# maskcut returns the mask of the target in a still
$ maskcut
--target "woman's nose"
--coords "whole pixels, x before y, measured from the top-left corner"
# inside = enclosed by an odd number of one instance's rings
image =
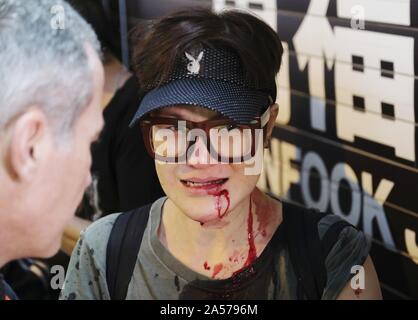
[[[211,156],[207,142],[205,137],[198,136],[187,152],[187,165],[197,168],[201,166],[206,167],[209,165],[213,165],[217,164],[217,160]]]

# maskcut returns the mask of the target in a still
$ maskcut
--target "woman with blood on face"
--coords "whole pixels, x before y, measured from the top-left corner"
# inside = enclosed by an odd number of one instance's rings
[[[279,110],[276,100],[276,76],[280,68],[283,47],[277,33],[266,24],[253,15],[239,11],[228,11],[216,14],[207,10],[194,10],[172,13],[147,26],[138,28],[134,51],[134,68],[142,88],[148,88],[131,126],[138,131],[141,126],[148,151],[155,160],[157,174],[162,187],[167,196],[153,203],[131,280],[127,289],[126,299],[298,299],[298,282],[283,235],[283,218],[292,214],[292,207],[281,200],[268,195],[256,187],[261,172],[248,174],[248,161],[231,161],[231,153],[236,156],[234,146],[223,151],[212,139],[213,130],[226,129],[226,135],[235,130],[242,139],[250,137],[253,144],[257,145],[256,129],[262,130],[262,147],[268,147]],[[381,297],[377,276],[368,253],[370,246],[363,233],[352,227],[345,227],[325,260],[327,283],[319,299],[364,299]],[[60,296],[64,299],[110,299],[106,277],[106,246],[117,214],[99,220],[86,230],[72,256],[64,290]],[[361,291],[350,288],[351,270],[352,265],[362,265],[365,271],[366,287]],[[325,215],[315,227],[320,237],[340,219],[333,215]],[[191,142],[179,142],[179,136],[198,129],[207,135],[198,136]],[[161,143],[156,129],[164,129],[174,140]],[[263,159],[261,154],[252,149],[251,157]],[[241,145],[238,157],[246,156]],[[178,160],[184,153],[188,154],[184,162]],[[230,161],[219,161],[219,156],[224,156]],[[182,130],[180,122],[186,123]]]

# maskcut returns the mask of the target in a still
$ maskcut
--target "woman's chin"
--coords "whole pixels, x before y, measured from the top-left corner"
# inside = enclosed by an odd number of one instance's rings
[[[222,217],[218,216],[217,212],[211,212],[203,213],[202,215],[201,211],[199,214],[194,214],[188,215],[190,219],[191,219],[199,223],[203,227],[222,227],[228,224],[228,223],[224,217]]]

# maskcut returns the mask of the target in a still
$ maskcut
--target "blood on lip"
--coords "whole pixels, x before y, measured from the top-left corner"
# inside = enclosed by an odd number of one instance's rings
[[[191,182],[189,183],[202,184],[219,184],[227,180],[227,178],[220,178],[210,177],[205,179],[197,178],[195,178],[180,180],[184,183]]]
[[[219,189],[227,180],[227,178],[222,179],[224,178],[216,179],[215,178],[210,180],[208,179],[203,180],[199,181],[201,179],[181,180],[181,181],[186,187],[191,189],[198,190],[208,190],[206,191],[213,190],[219,190]]]

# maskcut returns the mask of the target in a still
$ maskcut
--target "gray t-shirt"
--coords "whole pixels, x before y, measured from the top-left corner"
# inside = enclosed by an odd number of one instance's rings
[[[249,269],[245,270],[238,276],[222,280],[213,280],[190,269],[175,258],[163,245],[158,238],[157,232],[161,219],[162,209],[166,196],[153,203],[132,277],[129,285],[126,299],[165,299],[169,300],[184,299],[273,299],[296,299],[297,280],[290,261],[288,251],[282,240],[281,224],[270,242]],[[106,281],[106,251],[108,239],[115,220],[119,214],[113,214],[96,221],[82,233],[71,258],[64,286],[59,299],[110,299]],[[345,227],[341,233],[338,240],[329,253],[325,261],[327,276],[327,283],[321,299],[336,299],[352,276],[351,271],[352,266],[364,264],[370,249],[370,243],[363,233],[351,227]],[[335,215],[327,215],[318,222],[319,237],[322,238],[329,227],[342,219]]]

